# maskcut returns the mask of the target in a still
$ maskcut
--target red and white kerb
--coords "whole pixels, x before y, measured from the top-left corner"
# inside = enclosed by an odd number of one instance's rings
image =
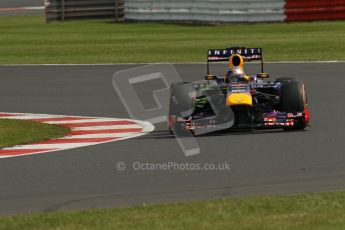
[[[136,137],[147,134],[153,131],[154,127],[151,123],[143,121],[127,119],[109,118],[73,116],[38,114],[16,113],[6,113],[0,112],[0,118],[28,120],[50,124],[54,124],[69,127],[71,130],[65,137],[59,138],[29,144],[0,149],[0,158],[4,158],[22,156],[56,151],[69,149],[87,146],[104,143],[122,140]]]

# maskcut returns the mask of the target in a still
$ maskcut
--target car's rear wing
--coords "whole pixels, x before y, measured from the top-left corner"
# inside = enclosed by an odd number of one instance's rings
[[[236,47],[232,47],[230,48],[222,49],[218,49],[208,50],[207,61],[207,74],[209,74],[209,63],[212,62],[220,62],[229,61],[231,55],[236,54],[238,54],[242,56],[244,60],[249,61],[256,60],[260,60],[261,64],[262,72],[264,72],[263,67],[263,49],[261,48],[254,48]]]

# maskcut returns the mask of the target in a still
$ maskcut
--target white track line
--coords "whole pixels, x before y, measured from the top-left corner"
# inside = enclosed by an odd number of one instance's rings
[[[101,126],[85,127],[77,127],[73,128],[73,131],[79,131],[92,130],[96,130],[115,129],[128,129],[139,128],[143,127],[137,124],[130,124],[128,125],[117,125]]]
[[[130,137],[132,135],[138,133],[136,132],[128,132],[124,133],[114,133],[96,134],[91,134],[73,135],[66,136],[63,138],[58,138],[61,139],[70,139],[87,138],[103,138],[112,137],[117,138]]]
[[[8,149],[61,149],[61,144],[39,144],[41,145],[33,144],[30,144],[26,145],[22,145],[9,148],[5,148]],[[88,146],[89,145],[88,143],[83,145],[84,144],[76,143],[71,143],[67,144],[63,144],[63,149],[68,149],[80,147],[84,146]]]
[[[14,67],[19,66],[129,66],[146,65],[167,64],[177,65],[184,64],[205,64],[206,66],[206,61],[204,62],[170,62],[150,63],[108,63],[88,64],[0,64],[0,68],[2,66],[10,66]],[[314,61],[274,61],[264,62],[267,64],[299,64],[318,63],[345,63],[345,60],[329,60],[325,61],[318,60]],[[249,62],[246,64],[255,64],[255,62]],[[222,63],[211,63],[209,64],[213,64],[217,65]]]
[[[45,122],[43,123],[54,124],[74,124],[78,123],[78,124],[94,122],[100,122],[117,121],[125,121],[125,119],[116,119],[108,118],[105,118],[101,119],[84,119],[78,120],[62,121],[51,121]],[[130,121],[129,119],[128,121]]]

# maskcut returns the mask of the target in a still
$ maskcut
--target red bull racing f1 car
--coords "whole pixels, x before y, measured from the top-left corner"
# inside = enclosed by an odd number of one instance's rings
[[[301,130],[308,126],[310,115],[307,104],[307,98],[303,82],[294,78],[278,78],[273,82],[267,81],[270,75],[264,72],[263,57],[263,48],[256,48],[232,47],[232,48],[212,50],[208,50],[207,67],[207,74],[204,80],[192,83],[188,82],[180,82],[172,84],[170,88],[169,130],[176,134],[182,134],[186,132],[191,132],[196,135],[224,129],[255,129],[278,128],[286,130]],[[210,74],[210,62],[225,62],[229,63],[225,76],[219,76]],[[244,62],[256,60],[261,62],[261,72],[255,75],[249,76],[245,74],[244,67]]]

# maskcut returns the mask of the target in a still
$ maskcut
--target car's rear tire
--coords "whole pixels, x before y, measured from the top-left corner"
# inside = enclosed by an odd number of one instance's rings
[[[305,109],[307,104],[306,97],[306,93],[305,91],[303,82],[302,82],[298,80],[289,80],[285,82],[281,85],[280,92],[280,107],[281,111],[287,111],[285,112],[290,113],[303,112]],[[295,123],[293,126],[284,128],[284,129],[289,130],[298,130],[303,129],[306,127],[306,123],[303,117],[301,120]]]

